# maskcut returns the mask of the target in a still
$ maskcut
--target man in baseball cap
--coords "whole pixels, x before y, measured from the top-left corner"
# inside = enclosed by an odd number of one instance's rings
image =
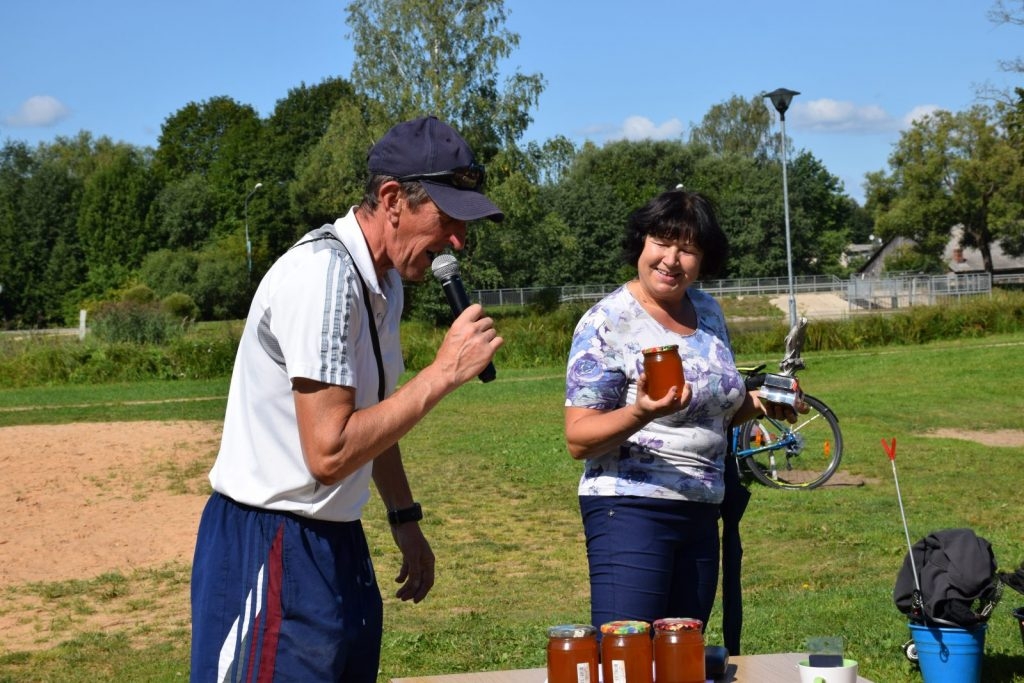
[[[505,216],[482,192],[485,179],[484,167],[476,163],[471,149],[455,130],[434,117],[424,117],[396,125],[371,149],[367,159],[370,173],[394,177],[401,182],[419,181],[430,198],[445,214],[457,220],[470,221],[485,218],[500,222]]]
[[[421,602],[434,584],[434,555],[418,524],[425,511],[414,498],[402,462],[398,441],[447,395],[482,372],[503,342],[478,303],[459,314],[430,364],[395,390],[404,370],[398,325],[404,305],[402,280],[422,280],[436,252],[464,248],[467,220],[501,220],[504,214],[482,194],[484,172],[459,134],[430,116],[394,126],[368,153],[370,176],[362,202],[337,221],[308,233],[271,267],[257,288],[239,345],[229,391],[220,449],[209,476],[213,491],[199,525],[192,577],[192,681],[281,680],[376,683],[382,635],[382,601],[360,519],[374,481],[403,560],[396,576],[398,599]]]

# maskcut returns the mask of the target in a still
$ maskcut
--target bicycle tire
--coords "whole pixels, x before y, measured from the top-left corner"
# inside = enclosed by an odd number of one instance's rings
[[[800,414],[795,424],[766,418],[753,419],[742,426],[739,438],[740,460],[746,470],[759,482],[769,487],[792,490],[806,490],[820,487],[836,472],[842,459],[843,442],[838,420],[833,411],[821,400],[805,394],[804,399],[810,410],[805,414]],[[786,439],[792,434],[792,443],[786,445]]]

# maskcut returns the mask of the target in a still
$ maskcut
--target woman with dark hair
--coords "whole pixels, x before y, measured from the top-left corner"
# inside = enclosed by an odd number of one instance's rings
[[[761,402],[736,369],[722,309],[713,298],[692,284],[723,271],[729,246],[709,200],[699,193],[677,189],[660,194],[630,216],[625,232],[624,257],[637,268],[637,276],[593,306],[576,326],[568,361],[565,418],[566,439],[571,456],[586,462],[578,488],[590,569],[592,624],[624,619],[651,621],[664,617],[695,617],[706,623],[712,609],[718,580],[719,552],[718,517],[723,496],[729,428],[768,410],[774,416],[795,419],[792,408]],[[657,400],[648,395],[642,349],[677,344],[686,380]]]

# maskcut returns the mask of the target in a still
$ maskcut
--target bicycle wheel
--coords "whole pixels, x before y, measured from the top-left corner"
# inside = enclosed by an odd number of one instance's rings
[[[797,422],[793,424],[768,418],[753,420],[743,425],[739,438],[740,460],[755,479],[770,487],[786,489],[812,489],[820,486],[828,480],[838,468],[842,455],[842,437],[837,417],[827,405],[812,396],[804,395],[804,400],[809,407],[809,412],[798,416]]]

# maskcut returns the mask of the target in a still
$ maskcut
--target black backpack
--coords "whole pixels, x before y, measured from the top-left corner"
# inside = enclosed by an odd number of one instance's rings
[[[936,530],[913,545],[912,552],[908,553],[898,574],[893,594],[896,607],[914,621],[954,625],[969,629],[987,620],[1001,596],[1002,584],[996,573],[997,564],[990,543],[977,535],[969,528]],[[915,582],[914,568],[919,582],[919,589]]]

